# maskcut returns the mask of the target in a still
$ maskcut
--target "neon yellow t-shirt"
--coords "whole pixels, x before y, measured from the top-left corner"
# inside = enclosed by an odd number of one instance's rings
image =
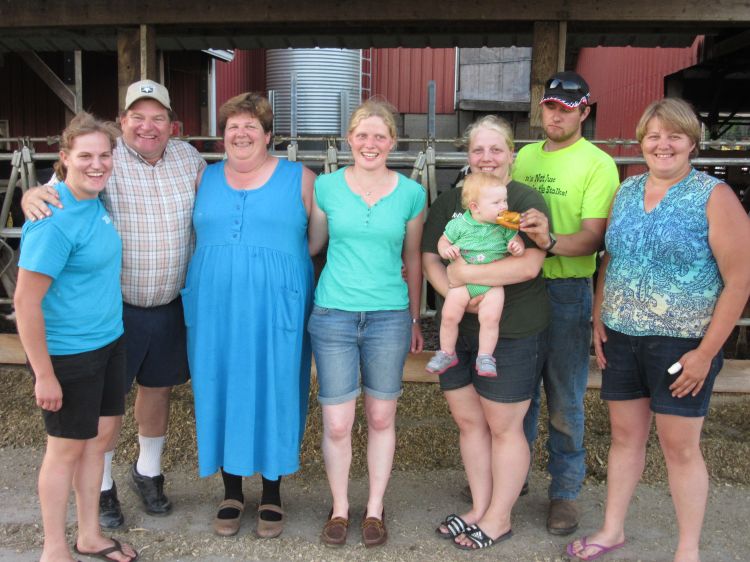
[[[614,161],[609,155],[582,137],[570,147],[546,153],[543,149],[544,141],[525,146],[519,151],[514,163],[512,175],[513,179],[531,186],[542,194],[550,210],[552,219],[551,231],[558,234],[571,234],[580,231],[582,219],[607,218],[612,199],[619,184],[619,174]],[[595,253],[587,256],[572,257],[552,256],[544,261],[543,276],[550,279],[591,277],[595,269]]]

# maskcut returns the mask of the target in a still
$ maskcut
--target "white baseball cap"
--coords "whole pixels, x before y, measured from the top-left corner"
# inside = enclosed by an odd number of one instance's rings
[[[167,109],[171,110],[169,91],[163,85],[151,80],[142,80],[132,84],[128,87],[125,99],[125,110],[129,109],[135,102],[141,99],[147,98],[156,100]]]

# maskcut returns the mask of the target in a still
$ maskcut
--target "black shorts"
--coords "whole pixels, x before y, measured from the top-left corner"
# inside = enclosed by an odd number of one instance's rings
[[[185,383],[189,378],[187,355],[186,332],[181,298],[179,297],[165,305],[145,308],[123,304],[123,317],[125,332],[127,339],[127,388],[129,389],[135,380],[141,386],[154,388],[169,387]]]
[[[68,355],[54,355],[50,357],[54,371],[62,390],[62,407],[56,412],[41,410],[47,434],[54,437],[83,440],[94,438],[98,435],[99,418],[103,416],[120,416],[124,414],[126,389],[125,384],[125,337],[121,337],[101,348],[92,351]]]
[[[702,339],[682,338],[663,336],[630,336],[606,327],[607,340],[602,347],[607,360],[607,365],[602,374],[602,383],[600,394],[602,400],[614,401],[650,398],[650,408],[654,413],[687,417],[703,417],[707,415],[714,382],[723,365],[723,355],[721,351],[713,358],[702,388],[696,396],[689,394],[680,398],[673,396],[669,387],[678,377],[669,373],[668,368],[681,358],[684,354],[697,348]]]
[[[459,361],[457,365],[450,368],[439,377],[440,388],[444,391],[454,390],[472,384],[479,395],[488,400],[501,403],[516,403],[531,399],[538,384],[541,368],[546,357],[547,330],[519,339],[500,338],[494,352],[498,373],[498,377],[484,377],[478,375],[475,366],[478,349],[478,336],[459,336],[456,345],[456,352]]]

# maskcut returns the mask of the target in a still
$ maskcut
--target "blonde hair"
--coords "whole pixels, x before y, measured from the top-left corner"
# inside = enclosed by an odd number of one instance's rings
[[[226,101],[220,108],[218,114],[218,121],[219,129],[223,135],[228,119],[236,115],[243,114],[248,114],[257,119],[260,123],[265,134],[271,132],[273,124],[273,115],[272,108],[268,99],[259,93],[251,92],[246,92],[233,97]]]
[[[348,134],[351,134],[358,125],[365,119],[372,117],[380,117],[388,129],[390,135],[395,142],[398,138],[398,134],[395,115],[398,113],[394,106],[384,99],[374,98],[370,98],[358,106],[352,114],[349,123]]]
[[[701,139],[701,125],[692,106],[684,100],[677,98],[665,98],[653,102],[646,108],[636,127],[636,138],[640,144],[646,135],[648,123],[654,118],[658,118],[662,125],[668,129],[686,135],[695,145],[690,157],[698,156],[699,149],[699,143]]]
[[[506,187],[502,180],[496,176],[486,172],[476,172],[468,175],[465,179],[462,188],[461,201],[463,209],[469,209],[470,203],[478,201],[483,191],[488,188],[495,187]]]
[[[61,134],[59,142],[60,151],[69,154],[77,137],[93,133],[103,133],[109,140],[111,149],[114,149],[116,145],[116,140],[122,133],[113,122],[98,119],[88,112],[78,112]],[[67,173],[67,169],[60,158],[53,166],[56,176],[59,181],[64,181]]]
[[[514,153],[514,141],[512,128],[506,120],[496,115],[487,115],[471,123],[467,128],[462,138],[463,145],[469,150],[473,137],[479,129],[484,128],[494,131],[501,135],[504,139],[510,152]]]

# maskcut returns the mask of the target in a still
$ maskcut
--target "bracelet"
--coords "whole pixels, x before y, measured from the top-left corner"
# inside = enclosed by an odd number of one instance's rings
[[[414,324],[419,324],[421,320],[420,318],[414,318],[414,316],[411,320],[411,322],[414,326]]]

